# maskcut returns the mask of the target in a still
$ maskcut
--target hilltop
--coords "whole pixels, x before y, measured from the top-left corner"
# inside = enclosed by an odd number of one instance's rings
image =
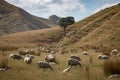
[[[77,48],[83,47],[92,48],[106,47],[106,46],[110,48],[119,48],[120,46],[120,4],[118,4],[109,8],[107,8],[96,13],[76,23],[72,25],[67,28],[67,32],[66,37],[63,37],[63,29],[59,28],[44,29],[42,30],[30,31],[13,34],[8,35],[0,37],[0,41],[1,49],[6,46],[4,45],[9,44],[7,47],[15,46],[17,43],[17,47],[21,46],[30,46],[32,45],[37,46],[43,44],[41,45],[48,44],[46,45],[51,45],[51,44],[56,46],[57,45],[64,45],[68,47],[74,48],[78,49]],[[21,45],[18,45],[19,44]]]
[[[31,30],[35,30],[39,29],[48,28],[55,26],[56,26],[53,22],[47,19],[42,18],[34,16],[30,14],[24,10],[11,4],[10,4],[4,0],[0,0],[0,34],[5,34],[19,32]]]

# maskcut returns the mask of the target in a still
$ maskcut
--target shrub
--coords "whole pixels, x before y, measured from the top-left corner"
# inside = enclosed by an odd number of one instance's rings
[[[103,65],[103,69],[106,76],[112,75],[115,74],[120,74],[120,58],[118,57],[116,57],[109,60],[105,61],[104,61]]]
[[[4,57],[0,57],[0,68],[6,68],[8,64],[8,58]]]

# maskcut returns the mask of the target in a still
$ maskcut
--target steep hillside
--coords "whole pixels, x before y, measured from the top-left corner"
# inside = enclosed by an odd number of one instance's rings
[[[119,49],[120,47],[120,4],[118,4],[118,5],[107,8],[82,20],[72,25],[67,28],[67,32],[66,37],[63,37],[63,29],[59,28],[60,27],[47,29],[33,31],[29,31],[12,34],[3,36],[0,37],[0,49],[3,50],[3,49],[5,50],[7,46],[7,49],[15,47],[20,48],[18,47],[23,47],[30,46],[28,47],[42,45],[47,45],[47,46],[51,45],[51,44],[56,46],[59,45],[65,45],[65,46],[70,48],[70,49],[74,48],[77,49],[82,47],[86,47],[91,49],[91,48],[93,49],[102,47],[117,48]]]
[[[48,28],[52,26],[57,26],[54,24],[50,21],[49,20],[37,17],[34,16],[30,14],[22,9],[10,4],[3,0],[0,0],[0,34],[4,34],[18,32],[30,30],[35,30],[39,29]]]
[[[111,47],[118,48],[120,47],[120,4],[118,4],[118,5],[110,7],[111,8],[107,8],[103,10],[101,10],[101,11],[86,18],[74,24],[67,29],[67,35],[65,39],[62,39],[64,40],[60,43],[63,43],[67,45],[71,45],[75,44],[78,47],[83,46],[81,45],[86,46],[92,47],[101,45],[106,46],[110,45],[109,46]]]

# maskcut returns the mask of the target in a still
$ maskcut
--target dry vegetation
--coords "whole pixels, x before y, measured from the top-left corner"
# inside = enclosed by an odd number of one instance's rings
[[[103,73],[102,66],[102,61],[98,60],[96,56],[98,55],[93,51],[89,51],[91,56],[85,56],[81,54],[83,52],[78,52],[77,55],[79,55],[82,60],[81,65],[82,63],[82,67],[77,66],[72,68],[70,72],[63,74],[62,75],[62,71],[67,67],[67,61],[71,54],[71,53],[66,54],[62,55],[58,54],[56,56],[59,62],[59,64],[53,65],[52,66],[54,70],[54,71],[49,70],[51,69],[43,70],[38,68],[36,64],[36,62],[40,60],[44,60],[45,55],[44,53],[39,56],[40,57],[36,56],[35,55],[35,60],[34,58],[33,63],[28,65],[23,62],[23,60],[17,60],[9,59],[9,63],[7,64],[12,68],[4,72],[0,72],[0,79],[3,80],[9,80],[7,79],[11,80],[15,79],[20,80],[34,80],[32,79],[37,80],[105,80],[106,78]],[[6,53],[7,55],[10,53]],[[92,63],[91,61],[92,58]]]
[[[105,76],[109,76],[115,74],[120,74],[120,58],[119,57],[115,57],[109,60],[104,62],[103,67],[104,73],[107,75]]]
[[[40,60],[44,60],[44,58],[46,54],[42,53],[41,54],[40,56],[35,56],[35,58],[33,61],[33,63],[28,65],[23,62],[23,60],[16,60],[10,59],[8,60],[9,62],[0,55],[0,58],[2,62],[1,64],[5,64],[13,68],[4,72],[0,72],[0,80],[51,80],[105,80],[107,79],[105,75],[106,74],[107,75],[120,72],[119,59],[106,61],[102,67],[103,61],[104,60],[99,60],[97,59],[97,55],[98,55],[102,52],[101,54],[110,55],[110,51],[115,48],[120,49],[120,5],[116,5],[118,6],[111,7],[101,11],[81,21],[74,24],[67,29],[67,35],[64,39],[63,37],[63,33],[62,29],[58,28],[45,29],[43,30],[30,31],[19,33],[12,34],[1,36],[0,37],[0,50],[5,51],[13,51],[18,52],[17,49],[29,49],[34,47],[43,46],[50,46],[54,49],[59,45],[64,45],[66,49],[65,50],[65,54],[61,55],[62,54],[57,54],[56,56],[60,64],[52,65],[54,71],[49,70],[43,70],[38,68],[36,64],[36,62]],[[62,75],[62,71],[67,67],[67,60],[73,52],[74,53],[75,53],[81,57],[83,67],[78,67],[80,66],[73,67],[71,71],[69,73],[63,74]],[[84,50],[90,51],[90,55],[86,56],[81,54]],[[7,58],[11,52],[6,52]],[[95,50],[96,52],[92,51]],[[98,52],[100,52],[99,53],[95,53]]]

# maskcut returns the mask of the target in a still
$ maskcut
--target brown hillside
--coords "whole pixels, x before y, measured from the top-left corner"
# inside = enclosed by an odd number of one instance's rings
[[[43,29],[44,30],[29,31],[12,34],[3,36],[0,37],[0,49],[2,50],[8,48],[15,47],[19,48],[20,47],[24,47],[29,46],[29,47],[33,46],[46,45],[44,44],[50,45],[54,43],[55,43],[55,46],[63,44],[67,46],[68,47],[74,48],[78,48],[82,46],[82,47],[93,48],[97,48],[105,46],[106,48],[106,46],[110,48],[118,48],[119,50],[120,44],[120,5],[116,5],[109,8],[107,8],[82,20],[68,27],[67,32],[66,38],[65,36],[63,39],[63,30],[59,28]]]
[[[85,47],[85,45],[89,46],[88,45],[93,47],[96,46],[102,45],[104,46],[108,46],[108,45],[115,48],[119,48],[120,46],[120,6],[118,3],[118,5],[110,7],[111,8],[107,8],[103,10],[101,10],[101,11],[78,22],[69,27],[67,33],[67,37],[60,43],[63,43],[69,45],[73,45],[73,44],[77,45],[77,47],[84,45]]]
[[[55,26],[55,24],[54,24],[50,21],[49,20],[37,17],[34,16],[30,14],[22,9],[10,4],[3,0],[1,0],[0,3],[0,34],[4,34],[11,33],[20,32],[30,30],[35,30],[39,29],[48,28],[52,26]]]

